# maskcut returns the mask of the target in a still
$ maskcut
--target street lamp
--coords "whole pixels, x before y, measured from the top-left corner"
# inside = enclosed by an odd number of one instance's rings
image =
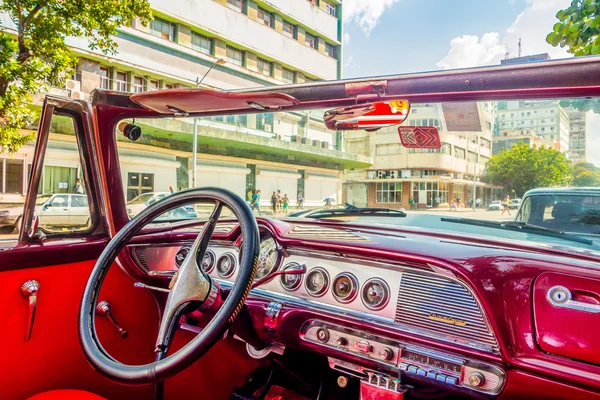
[[[468,171],[469,145],[469,143],[472,139],[475,144],[475,140],[477,140],[477,157],[474,161],[473,180],[473,186],[472,205],[472,209],[475,210],[476,204],[476,188],[477,170],[480,156],[480,152],[479,135],[469,135],[465,137],[467,141],[466,146],[467,155],[466,153],[467,163],[467,173]]]
[[[196,188],[197,170],[197,139],[198,123],[198,119],[194,117],[194,124],[193,147],[193,165],[192,184],[192,188]],[[201,79],[196,78],[196,83],[198,89],[201,83],[208,74],[217,64],[222,65],[226,63],[225,60],[219,58],[215,60],[207,71]]]

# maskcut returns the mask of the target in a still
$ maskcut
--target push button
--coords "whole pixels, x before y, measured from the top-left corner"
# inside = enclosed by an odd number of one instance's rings
[[[412,366],[408,366],[407,372],[411,373],[415,373],[416,374],[419,369],[418,367],[411,365]]]
[[[436,379],[437,380],[442,382],[446,382],[447,376],[443,374],[437,374]]]
[[[418,368],[417,371],[417,375],[422,376],[427,376],[427,371],[421,368]]]
[[[427,372],[427,375],[425,375],[429,378],[436,379],[436,375],[438,375],[434,372]]]
[[[446,383],[452,384],[453,385],[457,385],[458,383],[458,379],[457,377],[449,376],[446,379]]]

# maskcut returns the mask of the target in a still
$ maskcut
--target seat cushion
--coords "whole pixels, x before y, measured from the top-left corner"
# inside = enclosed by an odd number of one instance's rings
[[[63,390],[55,390],[41,393],[29,398],[28,400],[106,400],[104,398],[87,391],[77,390],[61,389]]]

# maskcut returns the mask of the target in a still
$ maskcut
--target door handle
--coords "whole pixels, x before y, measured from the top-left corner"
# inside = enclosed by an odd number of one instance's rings
[[[554,286],[548,291],[547,298],[550,303],[556,307],[566,308],[568,309],[597,314],[595,313],[600,313],[600,305],[587,303],[582,302],[573,300],[571,292],[566,287],[562,286]]]
[[[34,322],[36,313],[37,305],[37,295],[39,291],[40,287],[39,282],[35,280],[28,280],[20,287],[21,295],[27,299],[29,304],[28,311],[28,320],[24,340],[29,341],[31,337]]]

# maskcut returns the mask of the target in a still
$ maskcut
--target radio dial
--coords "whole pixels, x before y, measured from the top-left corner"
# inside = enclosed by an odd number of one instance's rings
[[[340,346],[346,346],[348,344],[348,340],[344,337],[342,337],[340,336],[336,341],[337,345]]]
[[[324,343],[328,342],[330,336],[328,330],[326,329],[320,328],[316,333],[317,339],[322,342]]]
[[[470,385],[476,387],[482,386],[485,382],[485,376],[479,372],[476,372],[470,375],[468,380]]]
[[[382,349],[378,352],[379,358],[380,356],[383,360],[388,361],[392,359],[394,355],[394,351],[387,347]]]

